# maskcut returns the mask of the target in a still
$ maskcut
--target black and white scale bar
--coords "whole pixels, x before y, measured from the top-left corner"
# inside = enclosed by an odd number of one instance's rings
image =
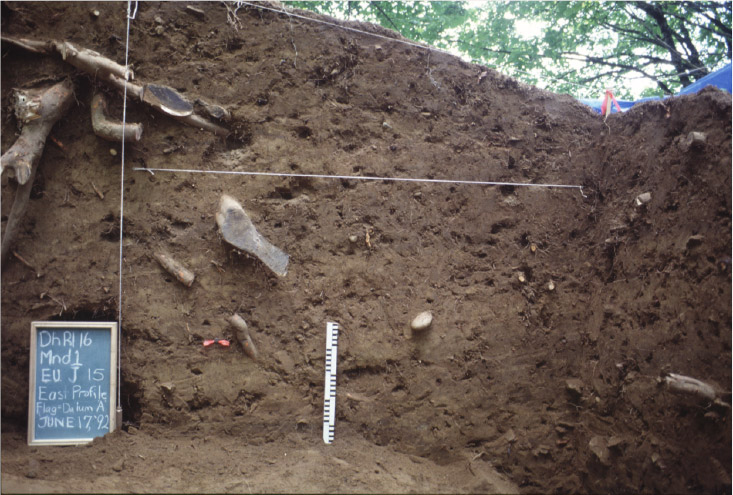
[[[325,368],[324,418],[323,439],[325,444],[331,444],[334,438],[335,418],[336,386],[337,364],[338,324],[333,322],[327,322],[327,329],[326,355]]]

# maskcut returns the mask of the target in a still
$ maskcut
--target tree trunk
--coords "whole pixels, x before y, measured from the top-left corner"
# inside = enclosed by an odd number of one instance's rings
[[[661,8],[656,4],[645,2],[635,2],[635,5],[646,13],[658,26],[662,35],[662,39],[671,57],[671,61],[677,71],[680,73],[679,78],[683,86],[689,86],[692,82],[688,75],[683,73],[692,68],[690,63],[683,59],[680,53],[677,49],[674,40],[674,34],[665,17],[664,13]]]

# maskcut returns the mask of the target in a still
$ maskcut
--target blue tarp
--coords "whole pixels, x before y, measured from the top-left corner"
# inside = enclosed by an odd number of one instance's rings
[[[708,85],[712,85],[733,94],[732,87],[732,71],[730,63],[722,68],[700,79],[681,90],[677,95],[691,94],[696,93]],[[650,97],[633,101],[621,100],[617,100],[622,111],[626,111],[638,103],[662,99],[659,97]],[[601,113],[602,99],[579,99],[580,102],[589,106],[594,109],[597,113]],[[616,112],[615,106],[612,106],[612,112]]]

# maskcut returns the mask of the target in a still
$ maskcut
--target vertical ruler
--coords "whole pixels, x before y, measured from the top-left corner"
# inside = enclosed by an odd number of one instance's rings
[[[323,438],[325,444],[331,444],[334,438],[336,395],[337,355],[338,333],[339,328],[337,323],[331,322],[327,322],[327,329],[326,353],[325,362],[325,378],[324,411]]]

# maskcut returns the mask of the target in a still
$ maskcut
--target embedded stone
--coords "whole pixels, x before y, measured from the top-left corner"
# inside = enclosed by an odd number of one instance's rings
[[[429,311],[424,311],[416,316],[412,321],[410,325],[412,330],[417,331],[421,331],[427,329],[431,325],[433,317],[432,313]]]
[[[650,192],[647,192],[640,194],[636,197],[635,202],[636,206],[640,206],[647,203],[652,200],[651,199],[651,194]]]
[[[591,438],[589,444],[589,448],[593,454],[601,464],[606,465],[610,465],[610,452],[608,448],[606,440],[600,436],[595,436]]]
[[[579,379],[567,379],[566,382],[566,391],[574,398],[579,398],[582,396],[583,384]]]

